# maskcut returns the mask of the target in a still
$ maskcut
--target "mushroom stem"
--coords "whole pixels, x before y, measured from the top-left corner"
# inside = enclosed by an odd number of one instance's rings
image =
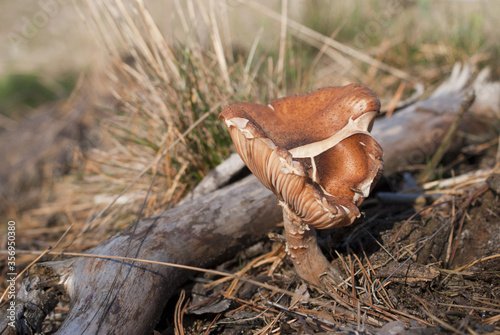
[[[317,243],[315,229],[303,222],[286,204],[281,203],[283,210],[284,225],[286,236],[287,251],[293,261],[297,274],[303,279],[315,285],[322,286],[325,279],[339,284],[342,279],[341,272],[335,264],[331,264],[326,258],[320,249]]]

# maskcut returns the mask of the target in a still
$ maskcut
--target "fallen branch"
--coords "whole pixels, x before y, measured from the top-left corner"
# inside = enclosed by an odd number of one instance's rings
[[[34,266],[18,292],[16,310],[16,329],[25,334],[40,332],[43,319],[55,306],[62,295],[67,295],[71,300],[71,309],[57,334],[146,334],[152,330],[167,301],[187,278],[189,271],[153,264],[146,264],[113,260],[77,257],[60,261],[43,263]],[[211,267],[232,257],[238,251],[259,239],[281,220],[281,210],[276,204],[273,194],[251,176],[235,184],[206,196],[147,219],[131,226],[93,248],[87,253],[114,256],[125,256],[202,267]]]
[[[389,175],[411,165],[421,164],[434,154],[441,144],[446,134],[472,91],[476,98],[469,111],[463,118],[459,126],[459,130],[466,133],[473,133],[486,139],[491,136],[491,121],[500,116],[500,102],[495,99],[500,93],[500,83],[487,81],[487,70],[483,70],[476,78],[470,65],[463,66],[456,64],[453,70],[451,77],[435,90],[440,94],[434,93],[427,99],[408,106],[391,116],[377,120],[374,125],[372,135],[384,150],[384,174]],[[449,150],[456,150],[462,148],[462,143],[454,138],[453,144]]]

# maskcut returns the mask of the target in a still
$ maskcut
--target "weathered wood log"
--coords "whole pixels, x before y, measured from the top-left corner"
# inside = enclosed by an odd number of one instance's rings
[[[384,150],[384,175],[390,175],[402,168],[412,165],[425,163],[427,158],[433,155],[441,143],[452,122],[456,118],[462,103],[472,91],[476,96],[474,103],[461,122],[460,129],[464,132],[473,133],[486,139],[493,134],[489,133],[491,120],[497,119],[500,115],[500,84],[496,82],[488,82],[486,70],[480,73],[475,80],[473,70],[469,65],[455,65],[450,78],[437,88],[429,98],[415,103],[400,110],[390,117],[386,117],[376,121],[372,131],[372,135]],[[454,141],[454,148],[461,148],[461,141]]]
[[[180,205],[215,191],[230,183],[231,179],[241,174],[242,170],[246,168],[245,164],[237,153],[232,153],[225,161],[209,172],[199,184],[195,187],[193,191],[186,195],[179,203]],[[250,171],[248,171],[249,175]]]
[[[37,264],[23,284],[17,298],[17,330],[28,334],[39,330],[44,317],[54,305],[45,299],[55,299],[65,293],[71,300],[70,312],[57,334],[143,334],[151,330],[167,301],[188,276],[186,271],[159,265],[146,264],[87,258],[75,258],[68,260]],[[275,196],[251,176],[235,184],[196,199],[154,217],[143,220],[98,245],[87,253],[115,256],[126,256],[195,266],[208,267],[221,262],[239,249],[260,238],[281,220],[281,210],[276,204]],[[389,118],[377,120],[372,133],[384,148],[386,171],[393,172],[403,165],[421,163],[428,155],[432,155],[459,109],[461,102],[467,94],[467,85],[455,85],[455,89],[408,107]],[[492,96],[499,96],[500,86],[489,86]],[[500,106],[491,102],[487,108],[497,111]],[[476,101],[476,114],[478,106],[485,101],[480,99]],[[429,146],[429,132],[433,135]]]
[[[46,299],[54,299],[64,293],[71,299],[71,309],[57,334],[146,334],[151,331],[168,299],[175,293],[178,286],[186,280],[189,271],[160,265],[92,258],[74,258],[67,260],[37,264],[30,272],[30,276],[24,281],[17,298],[17,330],[24,334],[39,332],[44,316],[39,307],[48,305]],[[252,175],[237,183],[153,217],[141,221],[136,225],[131,226],[93,248],[87,253],[114,256],[125,256],[209,268],[234,256],[236,252],[260,239],[281,220],[281,210],[276,204],[275,196],[261,185]]]

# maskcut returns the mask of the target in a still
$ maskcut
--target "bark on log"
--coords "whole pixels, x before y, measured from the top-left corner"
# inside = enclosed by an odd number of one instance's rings
[[[17,318],[18,330],[28,333],[38,331],[44,317],[53,306],[45,300],[54,299],[66,293],[71,300],[70,312],[57,334],[144,334],[151,330],[167,301],[186,278],[188,272],[164,266],[97,259],[75,258],[58,262],[38,264],[22,285],[17,298]],[[281,220],[281,210],[276,204],[275,196],[261,185],[255,177],[251,176],[233,185],[182,205],[157,216],[143,220],[105,241],[88,252],[94,254],[125,256],[196,266],[209,267],[221,262],[239,249],[260,238]],[[461,101],[467,94],[467,86],[455,79],[455,89],[408,107],[391,117],[378,120],[373,129],[374,136],[384,148],[386,171],[393,172],[402,164],[422,163],[424,159],[433,153],[459,109]],[[480,97],[475,106],[476,113],[486,107],[477,107],[483,103],[494,112],[500,108],[497,102],[489,103]],[[484,82],[482,88],[488,87],[490,93],[487,98],[500,96],[500,85],[487,86]],[[429,132],[433,134],[429,141]]]

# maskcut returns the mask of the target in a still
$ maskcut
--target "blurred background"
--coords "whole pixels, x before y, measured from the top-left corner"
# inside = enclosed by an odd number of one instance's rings
[[[496,70],[500,46],[497,27],[497,19],[500,8],[498,1],[488,0],[457,1],[453,0],[353,1],[346,2],[317,0],[309,1],[288,1],[287,17],[323,35],[332,37],[336,40],[417,77],[431,81],[438,81],[442,73],[448,71],[455,62],[472,60],[481,64],[488,63]],[[23,3],[4,1],[0,4],[0,28],[2,32],[0,43],[0,106],[2,115],[21,116],[27,107],[33,107],[43,102],[68,96],[82,71],[91,71],[104,61],[103,48],[89,32],[85,19],[89,14],[77,9],[71,0],[31,0]],[[270,55],[277,52],[280,39],[280,23],[271,17],[270,11],[281,14],[281,0],[256,1],[270,10],[263,12],[236,0],[226,0],[214,2],[215,11],[225,19],[219,28],[226,52],[248,52],[257,38],[259,53]],[[184,22],[176,9],[178,5],[186,7],[185,1],[144,1],[167,42],[173,45],[182,43],[188,25],[193,25],[200,43],[210,44],[209,27],[200,15],[203,10],[195,0],[193,9],[198,13],[196,22]],[[295,37],[300,33],[289,28],[287,52],[294,54],[296,60],[305,64],[317,55],[318,46],[310,43],[307,37]],[[329,72],[339,75],[332,68],[335,61],[324,55],[320,61],[331,64],[318,75],[320,80],[330,81]],[[370,74],[357,59],[349,59],[351,63],[344,71],[363,72],[364,76]],[[374,87],[379,95],[385,90]],[[360,75],[359,80],[368,79]]]

